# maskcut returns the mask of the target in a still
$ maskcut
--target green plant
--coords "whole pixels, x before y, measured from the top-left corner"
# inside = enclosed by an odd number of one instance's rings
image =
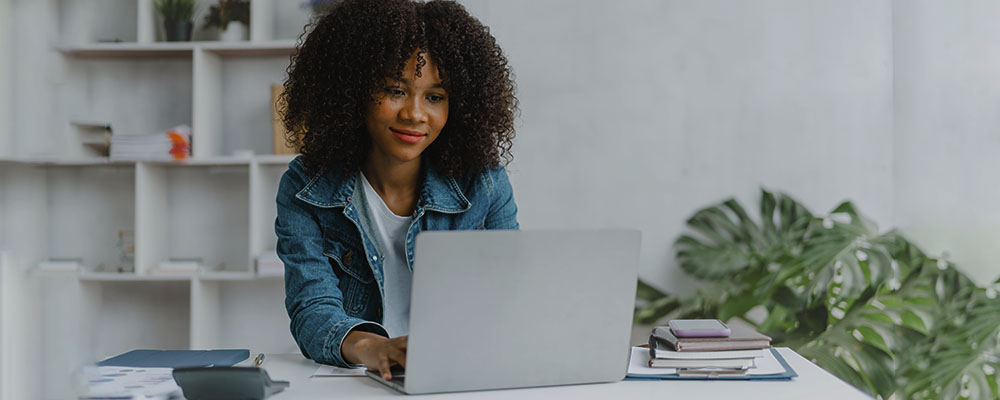
[[[192,21],[196,10],[196,0],[154,0],[154,7],[166,21]]]
[[[669,315],[684,318],[742,318],[773,338],[775,344],[789,347],[846,381],[880,398],[997,398],[1000,369],[1000,302],[997,282],[986,288],[979,287],[946,260],[930,257],[896,231],[880,232],[875,223],[861,215],[850,201],[842,203],[826,216],[816,216],[789,196],[762,191],[758,220],[754,220],[738,202],[731,199],[701,210],[687,220],[688,231],[676,240],[677,259],[683,271],[707,283],[690,296],[669,295],[639,280],[636,323],[653,324]]]
[[[244,25],[249,26],[250,20],[250,4],[248,0],[219,0],[218,4],[211,6],[207,15],[205,16],[203,29],[214,27],[220,30],[226,30],[229,23],[234,21],[243,23]]]

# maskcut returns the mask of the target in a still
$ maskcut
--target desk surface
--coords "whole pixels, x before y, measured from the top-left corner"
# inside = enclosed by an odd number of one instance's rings
[[[799,376],[791,381],[624,381],[611,383],[441,394],[412,396],[421,399],[436,399],[440,398],[459,399],[543,399],[562,398],[585,399],[645,399],[660,398],[669,393],[671,398],[734,399],[872,399],[867,395],[813,364],[788,348],[778,349]],[[268,354],[263,365],[273,379],[290,381],[291,387],[271,398],[275,400],[288,400],[357,398],[370,399],[399,398],[404,395],[367,377],[341,377],[309,378],[320,365],[297,354]]]

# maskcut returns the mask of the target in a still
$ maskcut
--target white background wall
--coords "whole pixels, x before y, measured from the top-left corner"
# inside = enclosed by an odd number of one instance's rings
[[[466,1],[470,9],[490,26],[509,57],[517,76],[522,112],[512,173],[523,228],[624,226],[641,228],[644,234],[641,276],[671,291],[690,290],[690,282],[675,266],[671,245],[694,210],[734,195],[755,210],[760,187],[789,192],[817,213],[825,213],[843,199],[853,199],[868,215],[888,227],[893,217],[893,13],[890,1],[650,1],[548,1]]]
[[[12,100],[13,92],[12,88],[13,76],[12,64],[13,54],[13,36],[11,16],[11,0],[0,0],[0,156],[9,155],[12,151],[10,144],[13,129]],[[5,201],[3,193],[0,193],[0,227],[4,226],[5,220]],[[5,229],[0,229],[0,250],[2,250],[2,244],[6,242],[5,235]],[[0,172],[0,186],[4,185],[4,173]]]
[[[952,260],[982,284],[996,280],[1000,271],[1000,203],[1000,88],[1000,1],[976,1],[948,2],[907,0],[894,2],[895,70],[895,161],[894,166],[895,222],[926,251],[933,253],[948,252]]]
[[[58,146],[54,139],[60,136],[50,134],[63,126],[50,118],[54,112],[54,87],[64,82],[60,72],[64,61],[52,47],[58,37],[58,26],[38,25],[37,21],[53,21],[57,20],[55,7],[50,6],[47,1],[35,1],[13,0],[10,19],[11,24],[13,47],[13,56],[11,61],[13,70],[12,84],[13,92],[12,110],[14,119],[12,139],[9,144],[15,154],[28,155],[52,153],[53,146]]]
[[[551,1],[465,1],[493,30],[515,68],[523,112],[512,172],[524,228],[557,227],[632,226],[644,230],[641,276],[667,289],[684,291],[690,282],[676,269],[670,244],[683,229],[683,221],[696,209],[733,195],[755,208],[759,187],[785,191],[800,199],[816,213],[824,213],[841,200],[850,199],[884,228],[898,227],[932,255],[945,253],[982,285],[997,278],[1000,234],[1000,185],[995,184],[1000,146],[1000,2],[868,1],[655,1],[589,2]]]
[[[0,156],[8,154],[11,150],[6,144],[10,142],[10,137],[13,125],[12,110],[12,90],[13,72],[12,68],[13,50],[13,35],[11,15],[11,0],[0,0]]]

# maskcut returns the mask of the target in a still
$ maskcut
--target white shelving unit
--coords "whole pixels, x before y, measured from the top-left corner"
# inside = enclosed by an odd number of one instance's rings
[[[282,82],[297,39],[311,16],[299,0],[251,0],[250,41],[213,42],[211,33],[198,31],[202,16],[196,16],[195,42],[163,42],[152,0],[49,0],[9,5],[27,22],[18,24],[14,33],[28,37],[39,33],[17,30],[29,26],[55,27],[48,40],[11,41],[23,61],[46,66],[48,86],[13,95],[50,108],[18,119],[11,132],[0,132],[0,313],[0,396],[4,398],[72,398],[72,376],[82,365],[135,348],[248,348],[255,352],[297,352],[288,329],[282,277],[257,276],[255,258],[275,248],[274,228],[276,187],[293,156],[271,154],[270,85]],[[193,127],[192,159],[180,162],[123,162],[95,156],[81,148],[72,120],[111,123],[115,135],[146,134],[184,123]],[[202,260],[198,273],[170,275],[155,273],[160,262],[173,258]],[[52,258],[80,260],[80,271],[56,272],[38,270],[39,263]],[[134,255],[131,272],[118,272],[124,264],[118,232],[133,232]],[[34,72],[14,63],[14,80]],[[46,52],[37,47],[42,41],[50,44]],[[202,1],[202,14],[212,1]]]

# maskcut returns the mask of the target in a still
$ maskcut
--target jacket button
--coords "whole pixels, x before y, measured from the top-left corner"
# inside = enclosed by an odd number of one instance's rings
[[[349,249],[345,255],[344,254],[343,261],[345,265],[349,265],[353,263],[353,251]]]

